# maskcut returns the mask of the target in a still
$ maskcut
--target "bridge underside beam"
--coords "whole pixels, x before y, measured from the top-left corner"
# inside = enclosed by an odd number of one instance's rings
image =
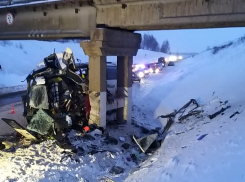
[[[90,37],[90,31],[96,27],[96,8],[88,5],[82,5],[81,2],[76,2],[72,3],[67,1],[68,2],[60,2],[48,4],[42,4],[29,6],[17,7],[13,7],[4,9],[0,9],[0,40],[9,39],[15,40],[22,39],[37,39],[41,40],[50,39],[73,38],[79,38],[83,37],[88,38]],[[9,11],[14,15],[14,20],[12,25],[8,25],[6,22],[6,16]]]
[[[172,29],[181,29],[204,28],[231,27],[236,27],[245,26],[245,1],[243,0],[187,0],[176,2],[152,1],[137,3],[127,3],[111,5],[105,5],[97,6],[97,24],[102,24],[106,25],[110,27],[118,27],[133,30],[149,30]]]

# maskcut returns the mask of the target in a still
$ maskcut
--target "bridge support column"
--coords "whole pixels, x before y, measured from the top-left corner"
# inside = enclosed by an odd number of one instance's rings
[[[105,127],[106,125],[106,57],[104,56],[90,56],[89,59],[89,95],[90,103],[91,107],[89,124],[91,124],[95,123],[100,126]]]
[[[106,127],[106,113],[107,109],[106,86],[106,56],[117,56],[118,69],[117,80],[118,93],[125,101],[124,108],[118,109],[118,114],[117,119],[121,121],[125,120],[129,122],[131,121],[132,103],[132,58],[136,55],[141,43],[141,35],[136,33],[129,32],[116,30],[104,29],[95,29],[91,31],[90,41],[86,42],[81,42],[80,45],[83,49],[85,54],[89,56],[89,88],[90,94],[89,94],[91,106],[91,110],[89,124],[95,123],[99,126]]]
[[[117,59],[117,91],[119,96],[123,96],[125,105],[123,108],[118,108],[117,111],[117,118],[118,122],[122,122],[126,121],[129,123],[131,123],[132,111],[132,69],[133,57],[131,56],[118,56]]]

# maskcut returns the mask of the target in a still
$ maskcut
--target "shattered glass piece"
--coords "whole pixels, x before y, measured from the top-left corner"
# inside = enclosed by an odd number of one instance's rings
[[[5,149],[5,145],[4,144],[3,145],[1,141],[0,146],[0,150],[1,150]]]
[[[89,145],[86,147],[90,150],[99,150],[99,147],[96,145]]]
[[[66,115],[66,120],[68,124],[68,126],[71,126],[72,124],[72,120],[70,116]]]
[[[29,124],[27,125],[27,129],[31,130],[32,131],[36,132],[42,135],[44,135],[48,134],[48,131],[53,124],[54,123],[54,119],[51,117],[45,112],[41,109],[34,115],[34,116],[31,120]]]
[[[123,137],[119,137],[119,139],[121,142],[125,142],[125,138]]]
[[[126,150],[130,148],[130,144],[126,143],[124,143],[124,145],[123,143],[121,147]]]
[[[109,136],[108,135],[104,141],[106,144],[117,145],[118,144],[118,140],[116,138]]]
[[[204,134],[200,136],[197,140],[201,140],[206,136],[209,134]]]
[[[29,102],[30,107],[38,109],[49,109],[49,104],[48,99],[47,90],[45,85],[34,85],[36,86],[32,86],[30,94],[30,104]]]
[[[85,136],[84,134],[82,138],[85,140],[91,141],[95,140],[95,138],[89,134],[85,134]]]
[[[157,138],[158,134],[151,134],[153,135],[148,135],[148,136],[137,139],[133,136],[133,138],[136,143],[142,151],[143,152],[145,153],[147,150],[151,145]]]
[[[102,135],[102,131],[98,129],[96,129],[90,133],[91,135],[95,137],[96,136],[101,136]]]
[[[118,166],[113,166],[110,170],[109,172],[112,174],[115,174],[116,175],[124,172],[124,169]]]
[[[82,146],[78,146],[79,153],[80,152],[84,152],[85,151]]]

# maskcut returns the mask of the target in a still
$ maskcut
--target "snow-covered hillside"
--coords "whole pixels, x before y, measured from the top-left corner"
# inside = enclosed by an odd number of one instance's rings
[[[83,156],[78,157],[80,162],[68,159],[63,162],[60,161],[61,155],[61,150],[50,142],[46,142],[34,145],[26,149],[19,149],[14,153],[2,153],[2,158],[0,158],[0,181],[75,181],[79,182],[89,181],[94,182],[101,181],[102,177],[106,176],[116,182],[126,181],[127,182],[160,182],[166,181],[175,182],[243,182],[245,177],[245,172],[243,168],[245,164],[244,156],[245,152],[245,133],[244,114],[245,104],[244,70],[245,64],[245,45],[242,40],[235,43],[202,53],[190,59],[184,60],[171,67],[166,67],[158,74],[151,74],[144,80],[140,83],[133,84],[133,120],[147,127],[159,126],[163,127],[166,123],[166,119],[155,119],[160,115],[165,115],[179,109],[191,99],[195,99],[200,106],[198,110],[202,111],[196,117],[192,116],[180,122],[177,117],[168,134],[159,150],[147,160],[143,163],[133,164],[130,155],[131,150],[125,153],[118,151],[109,152]],[[126,169],[123,174],[115,175],[109,173],[110,168],[115,164],[121,166]],[[114,131],[122,136],[124,131],[121,127],[117,127]],[[211,119],[209,118],[222,109],[227,108]],[[5,106],[5,113],[11,110],[11,107]],[[140,159],[141,155],[137,155],[137,159]],[[233,116],[231,116],[235,113],[239,113]]]
[[[143,182],[153,181],[190,182],[228,182],[233,181],[240,182],[245,181],[245,171],[242,169],[245,164],[244,156],[245,152],[245,135],[244,133],[245,127],[244,123],[245,95],[244,79],[245,75],[244,69],[245,65],[245,45],[242,41],[238,41],[224,49],[219,50],[216,54],[213,54],[214,50],[210,50],[195,57],[184,61],[180,63],[175,67],[169,67],[160,74],[149,77],[143,85],[135,85],[133,90],[134,92],[134,104],[137,106],[134,113],[136,120],[141,121],[145,124],[164,125],[165,122],[154,119],[158,116],[167,114],[179,109],[191,99],[196,99],[204,111],[200,118],[191,118],[180,124],[175,123],[161,148],[156,155],[142,165],[139,170],[129,177],[126,181]],[[228,106],[232,106],[213,119],[209,119],[208,115],[212,115],[221,109]],[[206,136],[201,141],[197,140],[201,135]],[[235,112],[241,113],[232,117]],[[145,113],[143,117],[137,113]]]
[[[50,54],[55,50],[55,52],[62,52],[68,47],[70,47],[74,53],[75,59],[78,58],[84,62],[88,62],[88,56],[84,55],[84,53],[82,49],[78,43],[64,43],[54,42],[32,41],[0,41],[0,55],[2,55],[0,59],[0,65],[2,65],[2,72],[0,69],[0,87],[9,86],[14,86],[24,84],[26,84],[22,82],[31,71],[35,68],[38,63],[42,61],[42,59]],[[164,56],[164,54],[156,52],[149,51],[139,50],[137,56],[134,57],[134,63],[142,62],[146,62],[157,61],[158,57]],[[112,62],[116,62],[116,57],[108,57],[106,61]]]

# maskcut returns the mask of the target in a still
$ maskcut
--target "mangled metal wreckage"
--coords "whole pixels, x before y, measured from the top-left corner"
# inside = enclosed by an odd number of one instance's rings
[[[27,125],[26,129],[24,128],[15,121],[11,119],[1,118],[4,121],[12,127],[26,139],[39,142],[51,138],[55,139],[62,148],[75,149],[66,136],[67,132],[71,129],[77,130],[83,133],[97,129],[104,133],[105,129],[94,124],[89,124],[90,112],[91,108],[90,103],[91,100],[91,105],[98,101],[100,98],[96,97],[96,93],[89,93],[88,88],[89,78],[88,80],[89,71],[87,63],[81,63],[76,64],[72,51],[68,47],[64,52],[58,53],[54,53],[44,58],[42,62],[38,64],[36,68],[26,77],[27,85],[27,93],[21,98],[24,106],[24,110],[23,114],[27,121]],[[107,98],[107,121],[115,118],[117,108],[124,106],[124,98],[116,98],[117,81],[117,69],[116,65],[107,65]],[[144,153],[150,146],[160,135],[155,133],[146,137],[136,139],[135,137],[132,138]],[[114,112],[114,116],[110,114]],[[116,105],[114,102],[116,99]]]
[[[37,68],[26,78],[27,82],[27,94],[22,97],[24,108],[24,115],[28,121],[27,129],[35,132],[41,135],[46,135],[50,132],[62,131],[67,128],[73,125],[85,124],[87,122],[85,102],[87,96],[88,86],[87,73],[83,74],[80,69],[84,68],[86,69],[86,64],[79,68],[76,67],[74,57],[71,50],[67,49],[64,53],[54,53],[44,59],[44,61],[38,64]],[[75,72],[80,71],[79,74]]]
[[[82,63],[75,64],[75,60],[71,49],[67,48],[64,52],[58,53],[54,53],[43,59],[43,62],[39,63],[35,69],[26,77],[27,85],[27,93],[21,98],[24,106],[24,112],[23,114],[27,121],[27,130],[39,140],[45,139],[48,137],[52,137],[59,141],[61,141],[64,135],[64,131],[70,128],[78,130],[82,132],[90,127],[97,127],[96,125],[88,125],[89,114],[91,108],[89,100],[88,87],[88,64]],[[102,130],[103,128],[98,127]]]
[[[63,52],[57,53],[53,53],[43,59],[36,67],[26,78],[27,86],[27,90],[26,94],[22,96],[22,100],[24,108],[23,116],[27,119],[27,124],[26,128],[22,127],[18,122],[12,119],[2,118],[2,120],[13,128],[22,136],[26,139],[37,141],[42,141],[48,138],[53,138],[61,144],[65,140],[69,143],[65,134],[72,129],[76,130],[83,133],[97,129],[104,133],[104,128],[90,122],[89,123],[89,118],[92,122],[98,112],[94,111],[91,105],[99,104],[100,97],[98,96],[97,92],[88,92],[88,85],[89,81],[88,77],[89,73],[88,63],[83,63],[77,58],[77,64],[70,48],[68,48]],[[106,122],[112,121],[116,123],[116,114],[117,108],[124,106],[124,98],[117,98],[116,92],[117,86],[117,66],[111,63],[107,63],[106,71],[107,83],[107,104],[106,111],[107,109]]]

